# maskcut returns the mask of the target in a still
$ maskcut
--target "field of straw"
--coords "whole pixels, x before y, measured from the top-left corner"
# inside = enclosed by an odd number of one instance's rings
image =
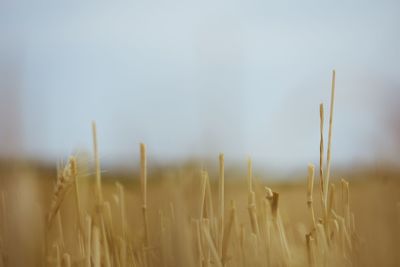
[[[132,169],[138,169],[137,173],[103,173],[100,163],[96,127],[93,122],[93,156],[73,156],[55,169],[42,167],[38,164],[3,162],[0,168],[0,267],[9,266],[146,266],[356,266],[400,266],[400,185],[398,172],[391,170],[352,170],[336,176],[336,170],[331,170],[331,149],[335,78],[333,73],[331,98],[328,123],[325,130],[324,106],[320,104],[320,154],[309,161],[319,164],[306,166],[295,182],[280,183],[254,174],[251,158],[236,170],[225,170],[224,153],[215,158],[216,169],[202,169],[189,164],[178,168],[151,169],[147,167],[146,145],[140,144],[138,152],[140,159]]]

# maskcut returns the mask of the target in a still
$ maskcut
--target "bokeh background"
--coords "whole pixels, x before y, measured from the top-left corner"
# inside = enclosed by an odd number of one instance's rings
[[[399,73],[400,51],[400,2],[396,1],[203,1],[66,1],[62,3],[42,0],[35,1],[1,0],[0,5],[0,156],[4,159],[25,158],[53,162],[70,154],[91,149],[91,120],[97,120],[101,159],[107,164],[131,164],[137,157],[138,142],[147,142],[150,160],[156,163],[167,164],[194,159],[214,159],[219,152],[225,152],[227,162],[241,162],[250,154],[258,167],[287,171],[306,166],[309,161],[318,161],[319,141],[319,103],[323,101],[328,112],[332,68],[337,71],[337,88],[332,157],[335,166],[364,166],[399,165],[400,149],[400,77]]]

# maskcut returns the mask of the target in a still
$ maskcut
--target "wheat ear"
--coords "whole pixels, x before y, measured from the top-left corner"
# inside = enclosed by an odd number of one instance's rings
[[[49,228],[51,224],[59,209],[61,204],[63,201],[66,194],[69,190],[74,182],[76,178],[75,174],[74,167],[75,158],[71,157],[68,163],[61,172],[60,169],[58,172],[56,184],[54,189],[50,206],[50,210],[48,214],[47,225]]]

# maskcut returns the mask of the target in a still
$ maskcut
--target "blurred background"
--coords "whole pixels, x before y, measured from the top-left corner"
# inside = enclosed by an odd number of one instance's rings
[[[334,119],[332,160],[335,166],[399,166],[400,148],[400,77],[399,73],[400,51],[400,2],[396,1],[226,1],[93,1],[37,1],[1,0],[0,5],[0,157],[4,159],[32,159],[54,163],[70,154],[91,149],[91,120],[97,121],[101,160],[107,164],[130,165],[137,159],[139,141],[148,144],[150,162],[168,164],[195,159],[216,159],[219,152],[225,152],[227,163],[243,162],[251,154],[257,167],[288,171],[305,167],[308,162],[317,162],[319,150],[319,103],[323,101],[328,116],[332,68],[337,70],[337,89]]]

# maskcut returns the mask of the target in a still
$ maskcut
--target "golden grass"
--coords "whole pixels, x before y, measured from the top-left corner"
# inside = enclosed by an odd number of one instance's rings
[[[367,264],[393,266],[398,263],[395,252],[400,240],[400,230],[393,239],[390,234],[400,227],[399,182],[390,179],[390,187],[375,182],[355,182],[356,187],[350,194],[350,183],[331,174],[331,153],[335,84],[335,72],[333,72],[326,163],[324,163],[324,107],[320,105],[319,189],[314,191],[315,167],[310,163],[304,185],[295,184],[283,185],[272,184],[269,180],[260,180],[253,173],[253,165],[250,157],[247,162],[247,175],[231,173],[225,169],[224,153],[219,155],[219,167],[217,173],[192,168],[184,168],[178,171],[164,170],[156,175],[148,172],[146,146],[140,143],[139,179],[117,180],[103,179],[100,165],[96,125],[92,123],[93,143],[94,175],[88,174],[89,165],[84,159],[72,157],[57,173],[53,192],[49,180],[26,176],[26,172],[16,172],[16,179],[2,187],[0,198],[0,267],[7,266],[138,266],[307,266],[363,266]],[[17,193],[37,203],[26,202],[13,198]],[[20,234],[19,230],[30,226],[30,231]],[[32,210],[27,218],[26,209]],[[30,187],[23,186],[29,180]],[[31,176],[38,172],[32,171]]]
[[[367,266],[396,266],[396,251],[399,245],[400,210],[396,204],[399,200],[400,184],[397,173],[387,178],[378,178],[384,175],[374,174],[375,178],[355,179],[350,185],[348,181],[334,179],[335,187],[334,210],[330,218],[330,228],[333,235],[331,244],[324,239],[323,212],[318,204],[319,191],[312,191],[315,214],[315,232],[310,212],[306,171],[303,184],[279,184],[255,180],[254,185],[257,221],[261,234],[255,234],[249,211],[247,183],[242,173],[233,174],[228,171],[225,182],[225,198],[230,204],[225,209],[225,223],[220,264],[228,266],[240,266],[259,265],[320,266],[324,249],[333,250],[332,254],[341,256],[332,260],[327,256],[328,265],[350,265]],[[143,262],[146,250],[150,255],[150,266],[190,266],[215,265],[215,250],[218,256],[216,239],[219,214],[213,212],[217,207],[218,173],[210,172],[211,177],[188,168],[180,170],[164,170],[170,174],[158,178],[150,172],[148,188],[148,198],[149,250],[144,249],[144,231],[141,190],[132,180],[121,179],[118,186],[108,177],[103,177],[104,200],[110,204],[104,206],[104,214],[111,264],[119,266],[115,262],[125,259],[120,266],[140,266]],[[105,265],[105,250],[101,225],[96,219],[95,178],[88,177],[87,183],[81,179],[80,192],[88,191],[93,196],[86,199],[81,195],[83,218],[83,241],[79,241],[78,217],[73,189],[68,192],[59,208],[63,239],[57,223],[57,215],[49,230],[46,255],[43,231],[40,230],[50,206],[52,192],[50,179],[44,171],[29,170],[37,188],[27,188],[38,192],[31,199],[37,200],[22,203],[15,196],[15,192],[26,194],[24,184],[27,178],[21,173],[6,186],[7,192],[2,200],[1,219],[2,260],[7,261],[9,266],[43,266],[46,259],[48,266],[55,266],[57,256],[60,260],[66,252],[70,256],[71,266],[93,266],[96,257],[96,238],[100,239],[100,261]],[[284,230],[291,259],[288,263],[283,262],[285,252],[283,232]],[[264,188],[268,183],[278,194]],[[29,233],[23,231],[29,221]],[[26,213],[26,207],[32,209],[33,213]],[[208,234],[213,242],[209,243]],[[318,238],[323,240],[317,245]],[[22,250],[25,257],[20,256]]]

